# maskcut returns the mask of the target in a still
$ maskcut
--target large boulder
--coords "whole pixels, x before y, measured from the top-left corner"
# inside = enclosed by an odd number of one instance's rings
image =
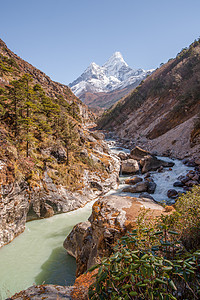
[[[59,300],[63,299],[68,300],[72,299],[71,296],[72,290],[73,292],[73,287],[65,286],[53,285],[49,285],[45,284],[47,285],[36,285],[29,287],[29,288],[18,293],[7,299],[13,300],[32,299],[38,300],[47,299],[52,300],[59,299]]]
[[[147,211],[148,216],[157,216],[163,213],[165,214],[163,207],[155,203],[149,199],[129,197],[113,196],[102,197],[94,203],[91,215],[88,222],[80,223],[75,226],[64,242],[64,246],[68,253],[72,255],[76,258],[77,266],[77,270],[76,275],[78,276],[84,272],[93,265],[99,263],[103,256],[109,256],[112,252],[112,248],[119,238],[125,234],[127,230],[131,230],[135,226],[135,222],[142,208],[151,209]]]
[[[150,182],[146,181],[148,182],[148,186],[147,191],[148,193],[153,194],[155,192],[157,184],[156,186],[156,183],[153,181],[148,181]]]
[[[178,193],[175,189],[172,189],[168,190],[167,194],[168,198],[175,199],[178,197]]]
[[[93,131],[95,132],[91,132],[91,135],[97,140],[104,140],[105,138],[105,136],[102,132],[98,131]]]
[[[137,193],[146,192],[148,191],[148,187],[149,183],[146,181],[141,181],[143,182],[140,182],[132,186],[125,187],[122,191],[124,192]]]
[[[144,180],[142,178],[138,176],[134,176],[134,177],[126,179],[125,182],[125,184],[135,185],[136,184]]]
[[[195,164],[198,165],[200,165],[200,158],[196,158],[195,160]]]
[[[121,164],[121,170],[123,174],[133,174],[138,172],[139,170],[139,165],[137,161],[133,159],[126,159],[128,160],[123,160]]]
[[[141,158],[140,163],[142,167],[142,173],[145,173],[150,171],[154,171],[158,169],[162,166],[163,167],[173,167],[174,165],[174,163],[173,162],[169,162],[162,160],[161,160],[154,156],[148,155],[142,159]]]
[[[155,199],[147,192],[142,192],[139,196],[139,198],[143,198],[148,199],[155,201]]]
[[[130,154],[130,158],[132,158],[138,160],[139,160],[150,154],[149,152],[137,146],[135,148],[131,150]]]
[[[118,153],[118,157],[122,160],[127,160],[129,155],[126,153],[121,151]]]
[[[174,182],[173,186],[176,187],[183,187],[184,185],[181,181],[177,181],[175,182]]]

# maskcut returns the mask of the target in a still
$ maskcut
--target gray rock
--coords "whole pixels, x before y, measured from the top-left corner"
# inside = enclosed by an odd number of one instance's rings
[[[90,224],[91,225],[89,221],[85,221],[87,222],[83,222],[79,223],[76,225],[75,226],[71,232],[65,240],[63,244],[64,248],[67,249],[68,254],[76,258],[78,254],[78,250],[77,245],[79,245],[80,249],[83,247],[83,243],[86,236],[89,232],[90,228]]]
[[[146,156],[150,154],[149,152],[137,146],[135,148],[131,150],[130,154],[130,158],[137,159],[135,160],[140,160]]]
[[[125,184],[129,184],[134,185],[144,180],[142,178],[138,176],[135,176],[131,178],[125,180]]]
[[[128,154],[124,152],[120,152],[119,151],[118,156],[121,160],[125,160],[128,159]]]
[[[155,182],[148,182],[148,186],[147,191],[148,193],[153,194],[155,192],[156,188],[156,186],[157,186]]]
[[[184,184],[188,187],[193,187],[194,185],[198,185],[199,183],[197,181],[193,180],[190,180],[188,181]]]
[[[91,131],[91,135],[97,140],[104,140],[105,138],[105,136],[102,132],[96,131],[92,132]]]
[[[1,194],[0,203],[0,247],[11,242],[14,238],[24,231],[27,218],[27,214],[29,209],[28,194],[27,192],[28,188],[27,184],[24,182],[19,183],[12,181],[8,182],[7,176],[9,171],[5,164],[1,169],[1,177],[0,196]],[[5,179],[4,177],[5,174]]]
[[[145,198],[150,199],[154,201],[156,200],[150,195],[150,194],[146,192],[142,192],[139,197],[140,198]]]
[[[149,183],[145,181],[141,182],[140,182],[133,186],[129,186],[124,188],[122,191],[123,192],[135,193],[146,192],[148,191],[148,187]]]
[[[9,300],[14,300],[31,299],[35,300],[44,299],[54,300],[57,299],[68,299],[68,300],[72,299],[71,296],[70,296],[73,289],[73,287],[64,286],[54,285],[39,285],[35,286],[32,286],[27,289],[16,294],[9,298],[6,299]]]
[[[84,157],[88,157],[88,152],[86,148],[85,148],[80,151],[80,155]]]
[[[186,166],[191,167],[195,167],[196,165],[195,161],[194,160],[190,160],[184,164],[186,164]]]
[[[187,176],[182,176],[184,177],[179,177],[181,182],[184,184],[191,179]]]
[[[196,158],[198,159],[195,159],[195,163],[196,165],[200,165],[200,158]]]
[[[139,165],[137,161],[133,159],[126,159],[128,160],[123,160],[121,164],[121,170],[123,174],[133,174],[138,172],[139,170]]]
[[[173,167],[174,165],[174,163],[172,162],[168,162],[158,159],[157,157],[148,155],[149,156],[144,157],[140,162],[140,163],[142,166],[142,173],[145,173],[150,171],[154,171],[158,169],[162,166],[163,167]]]
[[[169,190],[168,190],[167,194],[168,198],[175,199],[178,197],[178,192],[176,190],[172,189],[171,189]]]
[[[93,181],[91,181],[90,184],[91,188],[94,188],[100,191],[103,191],[103,189],[102,185],[97,182]]]
[[[183,187],[184,185],[181,181],[177,181],[172,185],[175,187]]]

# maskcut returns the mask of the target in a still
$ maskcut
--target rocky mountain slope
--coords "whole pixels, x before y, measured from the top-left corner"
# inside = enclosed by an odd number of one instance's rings
[[[127,96],[123,98],[109,110],[105,114],[99,121],[99,128],[113,131],[121,137],[128,144],[135,144],[140,145],[151,151],[154,151],[160,154],[169,154],[181,158],[191,156],[199,157],[200,139],[200,45],[200,41],[196,41],[189,46],[191,47],[182,50],[175,59],[171,59],[147,78],[135,89]]]
[[[24,230],[26,220],[48,217],[54,214],[73,210],[83,206],[89,201],[104,193],[117,184],[119,165],[116,159],[109,154],[109,150],[103,139],[103,135],[88,131],[85,124],[92,121],[92,116],[85,105],[75,96],[67,86],[54,82],[45,74],[20,58],[7,48],[4,42],[0,39],[0,184],[0,247],[9,242]]]
[[[138,85],[144,78],[152,72],[153,70],[147,71],[140,69],[135,70],[129,67],[127,63],[124,60],[120,52],[115,52],[109,59],[102,67],[93,62],[83,73],[82,75],[69,85],[74,93],[85,103],[91,107],[100,107],[102,108],[109,107],[132,89]]]

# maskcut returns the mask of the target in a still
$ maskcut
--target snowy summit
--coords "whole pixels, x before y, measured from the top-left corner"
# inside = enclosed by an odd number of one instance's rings
[[[137,83],[139,84],[146,76],[152,72],[152,70],[147,71],[140,69],[135,70],[129,67],[127,63],[125,62],[121,53],[119,52],[115,52],[102,67],[93,62],[89,66],[75,81],[69,84],[71,88],[75,95],[80,97],[83,93],[88,92],[94,93],[103,92],[108,92],[112,91],[116,89],[122,89],[130,85]]]

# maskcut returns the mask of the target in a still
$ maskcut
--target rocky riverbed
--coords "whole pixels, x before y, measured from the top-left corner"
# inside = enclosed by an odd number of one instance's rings
[[[121,164],[121,174],[118,189],[115,188],[104,196],[99,197],[93,206],[91,215],[87,221],[77,224],[73,229],[64,242],[64,246],[69,254],[75,257],[77,262],[77,270],[76,275],[79,275],[86,271],[89,267],[98,262],[104,256],[110,254],[112,244],[128,230],[134,227],[136,219],[141,209],[150,209],[149,217],[168,213],[174,208],[168,205],[165,209],[159,202],[169,202],[168,204],[174,203],[177,196],[185,190],[190,190],[194,184],[199,184],[199,169],[200,163],[198,159],[181,161],[172,159],[156,157],[154,154],[137,147],[131,151],[121,148],[121,145],[116,145],[115,141],[111,140],[108,143],[118,167],[118,171]],[[35,287],[37,293],[40,287]],[[69,289],[66,295],[69,298]],[[19,298],[10,298],[13,299],[21,299]]]
[[[131,151],[114,147],[115,142],[111,140],[109,143],[121,161],[121,176],[122,180],[117,191],[113,191],[106,196],[101,198],[93,204],[92,214],[87,222],[77,224],[64,242],[64,246],[69,254],[75,257],[77,262],[77,277],[93,265],[99,262],[102,257],[111,253],[111,246],[129,229],[135,226],[135,222],[140,212],[141,208],[150,209],[151,215],[154,216],[167,213],[174,207],[165,209],[160,204],[166,204],[170,205],[175,203],[175,199],[186,190],[190,190],[193,185],[200,183],[199,168],[198,161],[194,162],[188,160],[182,161],[160,158],[138,147],[133,148]],[[170,189],[170,185],[173,185],[173,189]],[[162,187],[159,186],[162,180]],[[163,190],[163,183],[165,188]]]

